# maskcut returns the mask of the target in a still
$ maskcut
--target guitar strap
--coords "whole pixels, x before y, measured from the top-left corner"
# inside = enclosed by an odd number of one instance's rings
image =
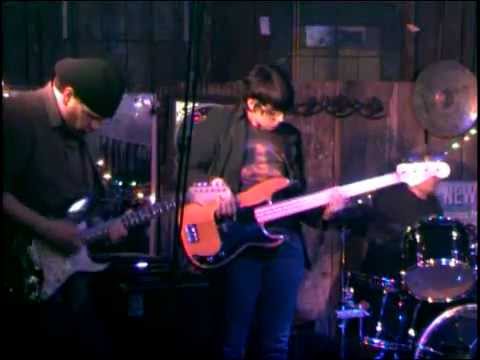
[[[219,132],[217,138],[218,148],[212,161],[207,174],[209,178],[218,176],[222,176],[225,172],[225,170],[230,153],[233,151],[233,146],[234,132],[236,128],[235,124],[235,120],[239,114],[239,110],[235,111],[229,111],[228,115],[225,121],[229,122],[224,132]]]

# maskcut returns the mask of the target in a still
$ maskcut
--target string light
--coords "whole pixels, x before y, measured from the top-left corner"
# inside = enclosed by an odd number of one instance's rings
[[[4,98],[6,98],[10,97],[10,91],[8,87],[8,85],[7,87],[2,79],[2,93]]]
[[[462,146],[463,143],[465,143],[469,142],[472,138],[474,136],[477,134],[477,129],[474,127],[468,130],[468,131],[462,138],[454,140],[449,146],[451,150],[459,150]],[[449,155],[449,151],[447,150],[443,152],[444,156],[448,156]]]
[[[149,196],[149,200],[151,204],[154,204],[156,201],[156,197],[155,193],[153,193]]]
[[[364,197],[359,197],[354,200],[352,200],[352,204],[355,203],[359,205],[366,204],[370,204],[372,200],[372,194],[368,194]]]
[[[96,165],[101,168],[103,168],[102,174],[102,178],[107,181],[113,186],[123,187],[124,184],[131,187],[134,195],[137,200],[143,201],[144,199],[149,201],[153,204],[156,200],[155,194],[153,192],[151,195],[149,190],[150,183],[140,184],[135,180],[129,180],[114,178],[111,173],[112,172],[107,171],[108,167],[103,159],[101,158],[97,160]],[[125,188],[120,191],[125,191]]]

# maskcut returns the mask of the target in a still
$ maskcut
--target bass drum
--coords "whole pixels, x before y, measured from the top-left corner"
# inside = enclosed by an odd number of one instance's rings
[[[434,320],[422,333],[417,343],[414,356],[414,359],[477,359],[477,304],[470,304],[470,303],[451,308],[445,311]]]

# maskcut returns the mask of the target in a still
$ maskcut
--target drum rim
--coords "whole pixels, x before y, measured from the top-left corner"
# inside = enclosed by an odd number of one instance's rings
[[[432,330],[433,330],[446,319],[450,318],[456,315],[460,311],[464,309],[469,310],[476,310],[477,312],[478,307],[476,303],[466,303],[447,309],[434,318],[430,324],[425,328],[423,330],[418,339],[415,346],[414,357],[416,359],[418,359],[422,350],[427,349],[427,351],[432,351],[430,347],[425,345],[426,341],[428,341],[428,337]]]

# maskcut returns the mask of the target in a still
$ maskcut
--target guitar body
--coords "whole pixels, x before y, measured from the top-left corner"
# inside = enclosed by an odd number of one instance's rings
[[[37,268],[41,269],[42,276],[36,296],[42,301],[47,299],[55,293],[66,281],[70,276],[77,272],[96,272],[104,270],[108,265],[108,263],[96,263],[90,259],[87,247],[84,245],[74,254],[66,256],[50,246],[47,242],[37,239],[33,239],[32,244],[29,250],[31,259]]]
[[[34,303],[39,301],[40,287],[43,278],[43,274],[40,268],[34,263],[30,254],[31,238],[24,234],[18,233],[16,234],[9,234],[12,240],[8,244],[2,257],[3,275],[1,286],[1,292],[2,296],[8,304],[15,304]]]
[[[103,270],[109,265],[102,263],[95,263],[90,259],[87,247],[84,245],[75,253],[68,256],[60,252],[45,241],[34,237],[22,250],[18,249],[11,253],[18,259],[16,268],[11,268],[10,271],[15,271],[15,281],[9,281],[6,285],[6,294],[9,300],[15,303],[38,303],[46,300],[58,290],[66,281],[70,276],[77,272],[94,272]]]
[[[190,203],[183,208],[183,216],[180,220],[181,226],[181,241],[184,252],[193,264],[204,269],[213,269],[224,265],[249,246],[270,247],[276,247],[284,241],[282,234],[270,234],[262,225],[256,222],[253,211],[254,206],[270,201],[273,195],[288,186],[289,180],[285,178],[273,178],[252,187],[246,191],[238,194],[237,198],[239,206],[235,219],[228,219],[216,220],[215,213],[218,204],[215,200],[205,204]]]
[[[94,241],[107,237],[110,224],[113,220],[100,223],[90,228],[86,227],[84,219],[85,209],[79,209],[79,204],[85,204],[84,198],[72,205],[67,213],[70,221],[76,222],[79,230],[79,238],[84,242],[76,253],[68,255],[61,252],[46,241],[34,237],[31,241],[31,245],[26,248],[26,256],[22,255],[22,266],[21,282],[16,282],[14,291],[13,286],[7,286],[7,293],[13,293],[10,298],[29,303],[37,303],[45,300],[52,296],[68,279],[72,275],[77,272],[97,272],[105,270],[109,264],[95,262],[89,257],[88,245]],[[146,206],[133,212],[129,212],[119,218],[125,228],[142,224],[176,207],[174,201],[165,201]]]

